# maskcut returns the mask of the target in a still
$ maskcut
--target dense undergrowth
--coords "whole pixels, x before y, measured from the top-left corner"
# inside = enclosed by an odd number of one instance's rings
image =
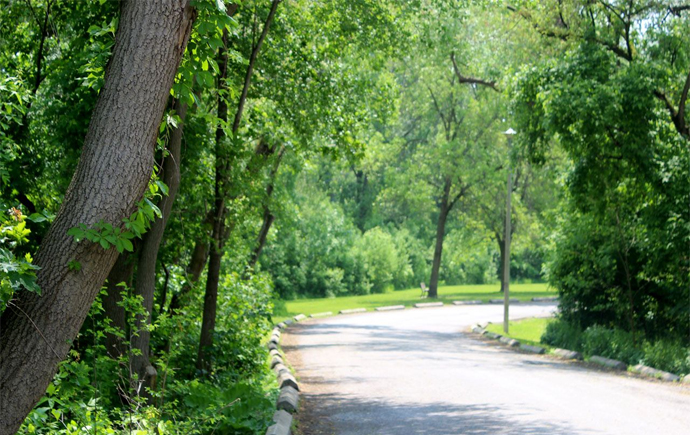
[[[193,300],[174,317],[164,310],[158,312],[151,328],[156,358],[153,362],[157,369],[156,387],[152,390],[144,389],[141,382],[131,370],[130,359],[134,352],[129,345],[135,331],[135,315],[142,311],[140,299],[130,296],[130,290],[123,286],[123,304],[129,313],[127,330],[115,329],[103,315],[102,296],[95,303],[68,358],[60,364],[58,372],[42,398],[24,422],[19,434],[250,434],[263,433],[270,423],[277,394],[275,378],[267,364],[267,353],[262,343],[271,326],[270,288],[268,282],[260,278],[244,281],[236,275],[229,275],[224,281],[225,291],[219,296],[216,344],[212,358],[214,370],[209,373],[195,369],[200,321],[198,306],[202,300]],[[109,354],[105,345],[108,333],[121,337],[128,351],[119,356]]]

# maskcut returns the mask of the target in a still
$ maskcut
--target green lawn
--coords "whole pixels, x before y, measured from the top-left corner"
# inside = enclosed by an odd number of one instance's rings
[[[351,296],[335,298],[301,299],[289,301],[275,301],[274,320],[278,322],[299,314],[311,314],[331,311],[336,314],[341,310],[355,308],[365,308],[372,311],[375,307],[391,305],[400,305],[411,306],[416,303],[423,302],[441,301],[447,303],[457,300],[480,300],[484,301],[504,297],[500,291],[500,284],[445,286],[439,287],[439,298],[435,300],[431,299],[420,299],[420,288],[395,291],[387,293],[358,296]],[[548,288],[547,284],[510,284],[510,296],[526,302],[534,297],[557,296],[555,289]]]
[[[509,334],[505,334],[503,331],[503,323],[497,323],[489,324],[486,329],[491,332],[510,337],[518,340],[523,343],[527,344],[545,346],[540,343],[540,339],[548,324],[554,320],[553,318],[530,318],[528,319],[513,321],[509,322]]]

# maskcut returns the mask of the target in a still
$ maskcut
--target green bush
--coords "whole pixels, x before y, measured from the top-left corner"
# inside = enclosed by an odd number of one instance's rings
[[[561,319],[558,319],[548,324],[544,333],[541,338],[541,342],[550,346],[578,351],[582,352],[582,330],[571,324]]]
[[[583,352],[585,356],[597,355],[622,361],[628,364],[637,364],[643,359],[643,352],[640,346],[633,339],[632,334],[619,329],[610,329],[596,325],[590,327],[585,330],[582,337],[583,343]]]
[[[677,342],[665,341],[659,341],[652,343],[646,342],[643,347],[644,356],[642,361],[645,365],[680,375],[686,375],[690,374],[690,349]]]

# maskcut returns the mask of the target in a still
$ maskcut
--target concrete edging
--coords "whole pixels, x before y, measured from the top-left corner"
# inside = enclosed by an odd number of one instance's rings
[[[440,307],[444,306],[443,302],[428,302],[426,303],[418,303],[414,304],[414,307],[417,308],[423,308]]]
[[[640,364],[628,368],[633,372],[656,378],[668,382],[676,382],[681,380],[681,378],[675,374],[660,370],[647,366]],[[688,378],[688,376],[685,377]]]
[[[266,435],[291,435],[291,429],[293,418],[291,414],[296,412],[299,408],[299,384],[293,375],[284,363],[285,359],[280,350],[280,345],[281,331],[290,324],[286,322],[282,322],[275,326],[272,332],[271,337],[267,345],[271,359],[271,369],[275,372],[277,380],[280,386],[280,392],[276,404],[276,411],[272,417],[273,424],[266,430]],[[305,315],[301,314],[294,317],[295,321],[306,319]]]
[[[402,305],[395,305],[393,306],[389,306],[377,307],[376,306],[375,311],[385,311],[400,310],[404,310],[406,306]]]
[[[344,314],[353,314],[366,312],[368,310],[365,308],[357,308],[353,309],[340,310],[339,313],[339,314],[343,315]]]

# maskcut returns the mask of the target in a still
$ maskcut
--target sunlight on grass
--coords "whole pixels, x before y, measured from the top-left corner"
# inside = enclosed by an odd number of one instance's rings
[[[488,325],[486,329],[491,332],[510,337],[516,339],[525,344],[538,345],[544,347],[544,345],[540,343],[540,339],[548,324],[554,320],[553,318],[532,318],[528,319],[520,320],[509,322],[509,334],[505,334],[503,331],[503,323],[493,323]]]
[[[421,292],[419,288],[396,291],[388,293],[334,298],[310,299],[301,299],[290,301],[275,301],[274,320],[279,321],[301,314],[306,315],[330,311],[336,314],[341,310],[355,308],[365,308],[372,311],[375,307],[391,305],[400,305],[411,306],[416,303],[438,301],[449,303],[458,300],[481,300],[485,302],[489,300],[503,297],[498,284],[479,285],[445,286],[439,287],[439,299],[420,299]],[[541,283],[537,284],[510,284],[510,296],[526,302],[534,297],[557,296],[556,289],[549,288],[547,284]]]

